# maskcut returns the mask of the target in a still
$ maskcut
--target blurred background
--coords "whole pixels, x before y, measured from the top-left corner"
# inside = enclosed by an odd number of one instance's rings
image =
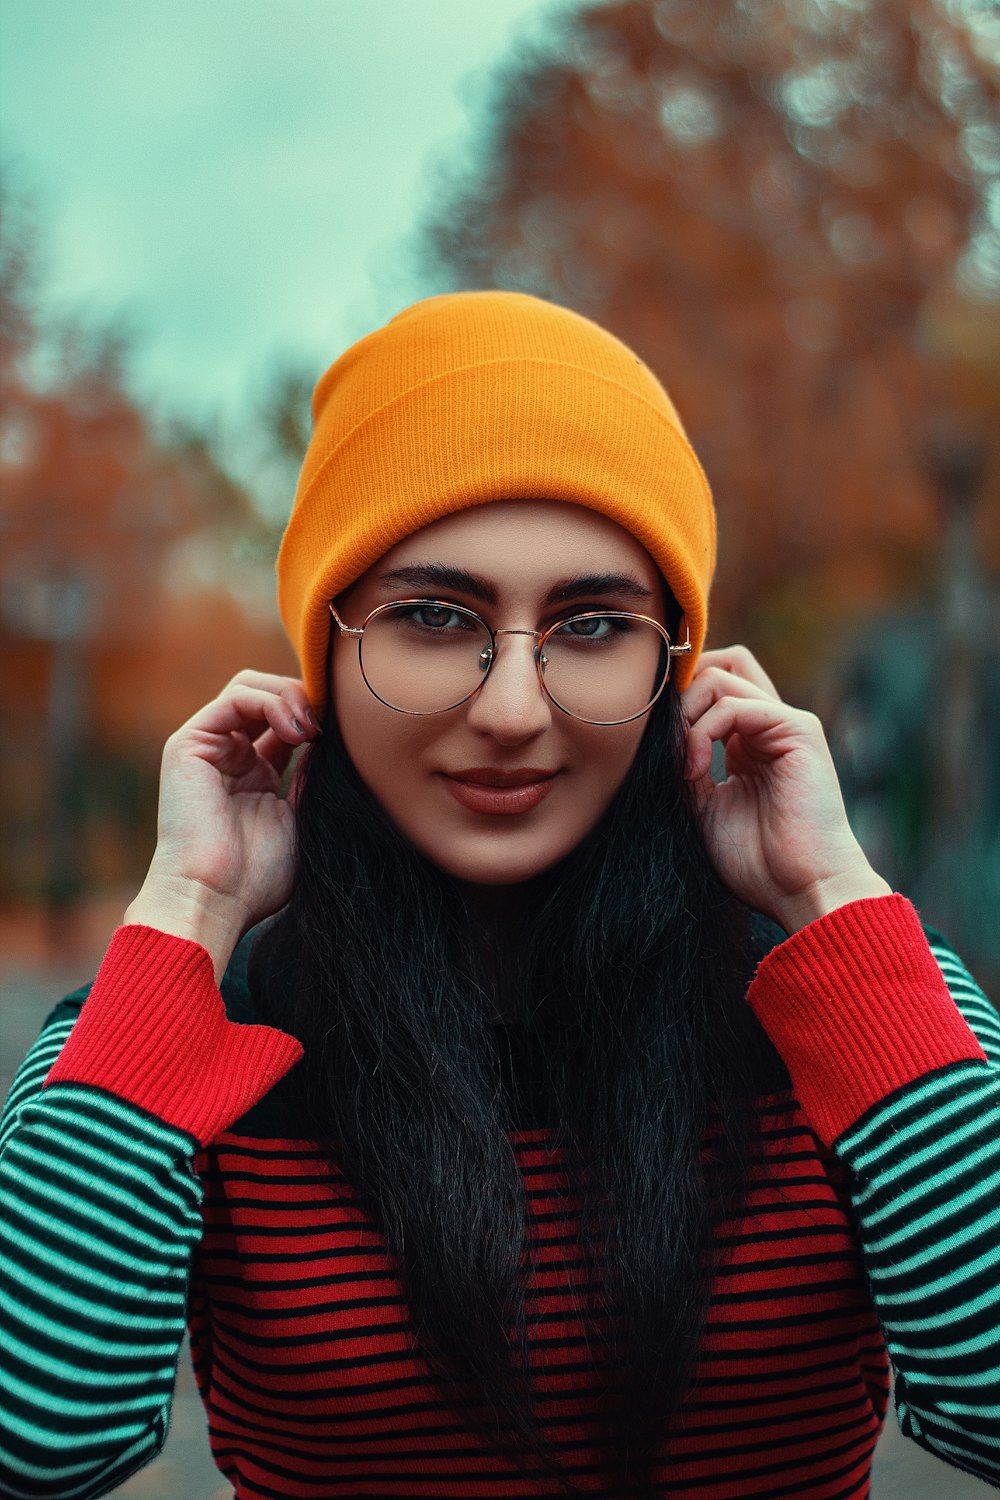
[[[145,870],[154,840],[158,762],[164,738],[241,667],[295,670],[273,606],[273,562],[308,433],[311,384],[341,349],[419,296],[460,287],[515,287],[571,305],[620,334],[655,369],[673,395],[717,495],[721,544],[710,641],[743,640],[759,654],[782,692],[825,718],[855,827],[875,866],[953,940],[994,998],[1000,993],[1000,17],[994,0],[489,0],[172,0],[4,0],[0,10],[0,714],[0,964],[3,1086],[59,993],[88,977]],[[203,1419],[186,1384],[166,1455],[121,1493],[189,1497],[225,1495],[205,1458]],[[881,1496],[989,1493],[891,1440],[879,1451]]]

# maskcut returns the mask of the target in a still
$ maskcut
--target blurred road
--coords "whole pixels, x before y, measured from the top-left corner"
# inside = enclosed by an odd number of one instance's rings
[[[122,905],[109,903],[106,912],[94,912],[91,922],[78,931],[73,946],[76,956],[63,955],[56,961],[44,955],[38,933],[28,937],[0,917],[0,1097],[5,1097],[15,1070],[34,1040],[48,1011],[64,995],[93,976],[105,934],[110,935]],[[124,1500],[229,1500],[233,1492],[214,1467],[209,1454],[204,1412],[193,1380],[186,1342],[182,1352],[170,1435],[161,1456],[113,1493]],[[891,1418],[876,1453],[872,1500],[990,1500],[997,1492],[990,1486],[954,1470],[903,1439]]]

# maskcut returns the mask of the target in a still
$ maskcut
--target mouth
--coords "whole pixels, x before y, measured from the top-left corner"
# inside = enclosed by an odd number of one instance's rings
[[[558,772],[532,770],[506,773],[483,769],[454,775],[445,774],[444,779],[451,793],[460,804],[472,811],[489,815],[511,815],[530,811],[549,795],[558,777]]]

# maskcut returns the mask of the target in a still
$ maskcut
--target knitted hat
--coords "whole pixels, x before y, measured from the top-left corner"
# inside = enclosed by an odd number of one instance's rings
[[[684,613],[694,652],[677,660],[677,687],[686,687],[705,638],[708,594],[715,560],[715,521],[710,489],[672,403],[650,370],[618,339],[575,312],[523,294],[489,291],[440,295],[417,303],[347,350],[320,378],[313,396],[313,429],[277,562],[279,610],[299,659],[308,697],[319,711],[326,700],[325,665],[330,622],[327,604],[407,535],[444,516],[494,499],[565,500],[604,514],[633,535],[656,562]]]

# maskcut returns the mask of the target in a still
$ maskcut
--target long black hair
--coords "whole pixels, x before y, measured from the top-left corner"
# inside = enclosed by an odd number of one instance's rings
[[[403,1277],[417,1342],[447,1401],[523,1472],[532,1464],[573,1492],[533,1414],[527,1337],[524,1190],[511,1139],[519,1104],[500,1083],[500,1048],[513,1033],[542,1093],[580,1212],[579,1242],[593,1299],[579,1309],[587,1330],[587,1357],[600,1374],[618,1494],[652,1495],[655,1451],[688,1385],[708,1304],[712,1231],[745,1197],[757,1098],[781,1086],[784,1071],[743,1000],[758,955],[749,914],[713,875],[681,768],[685,722],[672,683],[654,706],[630,771],[604,816],[569,856],[517,889],[517,907],[494,963],[485,961],[459,884],[414,847],[380,808],[352,764],[331,706],[306,762],[297,805],[299,867],[293,898],[255,943],[249,976],[262,1017],[298,1036],[306,1051],[296,1073],[305,1131],[352,1181],[381,1229]],[[518,1019],[507,1029],[494,1025],[497,1005]]]

